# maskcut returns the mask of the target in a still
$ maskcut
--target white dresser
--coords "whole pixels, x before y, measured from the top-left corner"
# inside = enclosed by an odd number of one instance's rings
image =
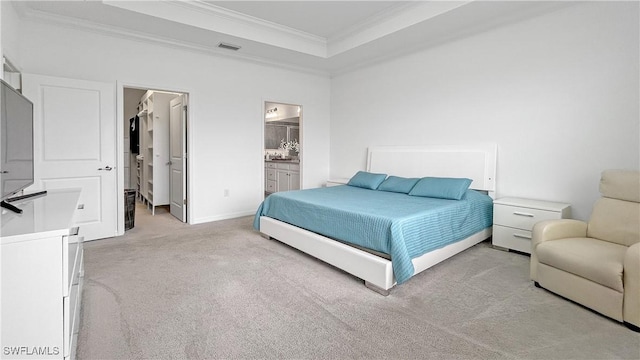
[[[78,236],[78,229],[75,225],[74,218],[81,189],[49,190],[46,196],[12,202],[23,211],[21,215],[2,209],[0,233],[1,283],[1,315],[0,359],[74,359],[79,325],[83,268],[82,237]]]
[[[535,223],[544,220],[567,218],[571,216],[570,204],[511,197],[506,197],[494,200],[493,226],[492,245],[499,247],[531,254],[531,241],[532,229]]]

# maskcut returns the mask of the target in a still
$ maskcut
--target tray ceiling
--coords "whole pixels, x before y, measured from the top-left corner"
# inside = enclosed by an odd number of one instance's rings
[[[551,11],[563,6],[569,6],[570,2],[505,1],[203,1],[18,1],[12,2],[20,15],[26,18],[61,22],[72,26],[212,53],[318,73],[333,75],[437,45]],[[225,50],[218,47],[219,42],[241,46],[238,51]]]

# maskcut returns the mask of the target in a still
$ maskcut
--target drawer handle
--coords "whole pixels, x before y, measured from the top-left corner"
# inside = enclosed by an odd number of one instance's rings
[[[514,237],[519,238],[531,240],[531,236],[523,235],[519,234],[515,234],[515,232],[513,235]]]
[[[533,214],[521,212],[516,211],[512,213],[515,215],[529,217],[534,217],[534,215]]]

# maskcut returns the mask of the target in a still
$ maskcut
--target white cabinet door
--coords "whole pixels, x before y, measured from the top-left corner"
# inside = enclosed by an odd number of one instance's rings
[[[276,177],[277,175],[277,190],[278,192],[282,191],[286,191],[290,190],[289,185],[289,171],[287,170],[277,170]]]
[[[170,213],[184,223],[186,220],[186,182],[185,159],[187,154],[186,147],[186,128],[185,124],[186,118],[186,105],[185,96],[182,95],[170,101],[170,125],[169,129],[170,135],[169,147],[170,157],[170,174],[169,178],[170,186]]]
[[[290,190],[300,190],[300,174],[297,172],[290,172],[290,177],[289,175],[290,180],[289,187]]]
[[[34,189],[82,188],[79,203],[82,207],[77,213],[76,222],[87,240],[117,236],[117,199],[124,196],[117,193],[116,181],[118,170],[115,165],[116,126],[114,90],[114,84],[27,74],[23,74],[23,94],[34,103],[34,172],[35,178]]]
[[[11,359],[30,358],[23,353],[16,352],[12,350],[27,347],[49,346],[52,352],[56,352],[61,355],[63,351],[63,329],[62,325],[63,313],[63,281],[62,270],[63,266],[62,247],[62,236],[49,238],[39,238],[2,245],[1,263],[2,267],[2,280],[0,284],[2,295],[1,309],[2,319],[0,332],[3,355],[16,355],[6,357]],[[11,351],[9,354],[4,351]]]

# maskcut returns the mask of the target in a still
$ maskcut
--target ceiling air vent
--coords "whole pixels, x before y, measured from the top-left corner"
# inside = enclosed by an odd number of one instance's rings
[[[218,45],[219,48],[236,51],[240,49],[242,47],[240,46],[222,42],[221,41]]]

